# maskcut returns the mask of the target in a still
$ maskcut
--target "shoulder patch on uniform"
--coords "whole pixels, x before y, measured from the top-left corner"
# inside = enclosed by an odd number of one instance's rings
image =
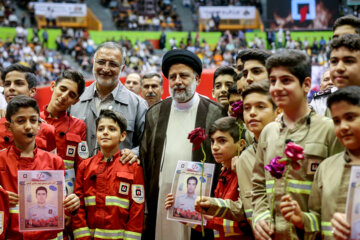
[[[314,94],[314,99],[317,98],[328,95],[332,93],[331,90],[332,89],[325,89],[327,90],[323,90],[318,92]]]
[[[140,204],[144,203],[144,186],[142,185],[132,185],[132,198],[136,203]]]
[[[121,182],[120,181],[119,192],[121,194],[128,195],[129,191],[130,185],[129,183]]]
[[[4,229],[4,211],[0,211],[0,235],[3,233]]]
[[[76,146],[68,145],[67,148],[66,152],[66,156],[70,157],[74,157],[75,156]]]
[[[79,143],[78,148],[78,153],[79,157],[83,159],[87,159],[89,157],[89,153],[87,143],[86,141],[83,141]]]

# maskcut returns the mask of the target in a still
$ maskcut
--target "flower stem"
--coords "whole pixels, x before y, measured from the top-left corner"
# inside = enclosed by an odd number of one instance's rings
[[[273,195],[271,208],[270,211],[270,230],[272,227],[272,225],[274,221],[273,218],[273,214],[275,206],[275,186],[276,180],[274,177],[274,182],[272,187],[272,191]]]
[[[290,168],[290,164],[288,162],[286,171],[285,176],[285,189],[287,195],[288,192],[288,176]],[[292,224],[293,223],[289,222],[289,228],[290,240],[294,239],[293,238],[292,231]]]
[[[239,145],[238,152],[237,156],[239,157],[241,152],[241,138],[243,129],[242,125],[238,122],[236,121],[237,126],[238,124],[239,132]]]
[[[202,162],[201,160],[202,165],[202,169],[200,185],[200,203],[202,199],[202,185],[204,177],[204,165],[206,158],[206,152],[205,152],[203,147],[203,143],[201,143],[201,148],[204,156]],[[205,237],[204,227],[203,218],[203,214],[201,211],[201,226],[202,236]]]

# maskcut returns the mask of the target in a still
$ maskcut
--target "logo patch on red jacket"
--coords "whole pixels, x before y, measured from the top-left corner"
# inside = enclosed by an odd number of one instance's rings
[[[128,195],[129,191],[130,185],[129,183],[121,182],[119,188],[119,193],[121,194]]]
[[[79,157],[83,159],[87,159],[89,157],[89,153],[87,143],[86,141],[83,141],[79,143],[78,148],[78,153]]]
[[[144,203],[144,186],[142,185],[132,185],[132,198],[136,203],[140,204]]]
[[[70,157],[74,157],[75,155],[76,146],[68,145],[67,148],[66,152],[66,156]]]

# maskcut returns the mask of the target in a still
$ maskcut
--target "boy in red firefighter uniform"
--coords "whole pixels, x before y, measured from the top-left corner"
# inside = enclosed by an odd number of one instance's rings
[[[6,230],[8,226],[9,216],[9,198],[7,192],[2,188],[0,188],[0,240],[5,240]]]
[[[6,112],[6,127],[13,134],[14,142],[8,148],[0,152],[0,179],[1,187],[8,192],[9,200],[10,221],[6,233],[6,239],[62,239],[62,231],[23,232],[19,232],[19,226],[18,215],[19,211],[18,206],[19,197],[17,193],[18,191],[18,170],[64,170],[64,165],[62,159],[54,154],[39,149],[35,144],[35,137],[40,127],[39,116],[39,109],[36,101],[29,97],[21,95],[13,98],[8,104]],[[66,210],[73,211],[79,207],[79,198],[74,194],[65,197],[64,204]]]
[[[98,154],[93,157],[83,161],[77,169],[76,177],[75,192],[80,198],[81,206],[77,215],[72,218],[73,233],[75,239],[141,239],[141,235],[143,226],[144,208],[144,181],[142,168],[136,164],[127,164],[123,165],[119,160],[121,156],[118,146],[126,137],[127,121],[123,116],[110,110],[102,110],[99,117],[96,121],[97,135],[97,141],[100,147]]]
[[[67,179],[66,187],[69,193],[73,192],[75,177],[74,169],[78,166],[81,161],[88,158],[88,151],[86,141],[86,124],[80,119],[75,118],[65,111],[69,108],[69,107],[79,101],[79,98],[83,92],[85,87],[85,82],[82,74],[76,71],[68,70],[63,72],[61,76],[55,81],[51,82],[51,89],[53,93],[50,101],[43,112],[40,113],[40,117],[50,124],[55,127],[56,137],[56,153],[63,159],[65,166]]]
[[[34,97],[36,93],[36,85],[37,81],[36,77],[32,72],[31,68],[18,64],[12,64],[4,70],[2,74],[2,78],[4,82],[4,95],[7,103],[14,97],[18,95],[25,95],[30,97]],[[52,126],[42,121],[38,133],[35,138],[36,146],[41,149],[51,152],[55,150],[56,146],[55,133],[55,128]],[[9,147],[13,142],[13,136],[11,132],[7,130],[5,126],[6,119],[5,117],[0,119],[0,150]]]
[[[239,149],[240,151],[245,147],[244,132],[239,137],[239,129],[235,117],[224,117],[215,121],[209,129],[209,135],[211,139],[211,143],[212,153],[217,163],[222,164],[223,170],[220,175],[217,186],[215,190],[215,198],[219,201],[224,203],[223,199],[229,199],[233,201],[237,201],[239,197],[237,174],[231,170],[231,161],[233,157],[237,156]],[[216,217],[205,215],[207,221],[206,228],[213,229],[215,239],[225,239],[229,240],[234,239],[253,239],[251,227],[244,216],[243,221],[239,222],[228,220],[221,217]],[[173,194],[169,193],[165,203],[165,208],[167,209],[175,204]],[[204,210],[199,208],[200,196],[195,201],[195,209],[198,211]],[[200,226],[196,225],[192,225],[190,226],[200,231]]]

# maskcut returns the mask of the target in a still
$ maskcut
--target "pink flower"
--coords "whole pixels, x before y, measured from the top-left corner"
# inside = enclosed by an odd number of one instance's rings
[[[302,167],[301,166],[297,161],[305,159],[304,154],[303,148],[300,146],[292,142],[287,143],[287,144],[284,152],[287,157],[291,159],[291,164],[293,168],[293,169],[298,170]]]
[[[231,105],[232,110],[230,114],[233,117],[243,119],[243,101],[240,100],[236,102]]]
[[[202,142],[204,142],[207,137],[207,134],[205,134],[205,129],[199,127],[197,128],[196,128],[189,133],[188,138],[193,145],[193,151],[199,148],[200,147]]]
[[[278,179],[280,179],[283,175],[285,171],[285,164],[277,162],[283,157],[278,156],[274,158],[270,161],[270,164],[264,166],[265,170],[269,171],[272,176]]]
[[[300,146],[292,142],[291,142],[287,143],[287,144],[284,152],[287,157],[294,161],[300,160],[304,160],[304,155],[303,148]]]

